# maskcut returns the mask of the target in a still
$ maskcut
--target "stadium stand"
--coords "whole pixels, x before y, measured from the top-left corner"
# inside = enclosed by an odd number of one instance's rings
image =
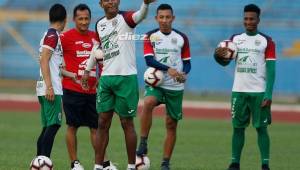
[[[278,74],[275,89],[275,93],[300,94],[300,80],[279,75],[292,74],[290,77],[298,77],[299,72],[287,73],[287,70],[293,69],[298,70],[296,65],[300,65],[300,49],[299,41],[300,37],[299,27],[300,27],[299,17],[300,0],[295,0],[287,2],[284,0],[270,0],[266,1],[256,0],[247,1],[233,0],[228,1],[220,0],[213,1],[209,0],[203,0],[199,1],[191,0],[179,1],[169,0],[165,0],[164,3],[170,3],[174,8],[176,19],[174,24],[176,29],[181,30],[186,33],[190,40],[192,57],[192,71],[187,84],[187,90],[198,92],[207,91],[226,91],[230,90],[232,83],[233,65],[225,69],[220,68],[212,58],[213,51],[219,41],[229,38],[234,33],[243,32],[242,11],[244,5],[250,3],[257,3],[263,10],[260,26],[260,30],[272,36],[277,45],[278,67]],[[38,67],[36,60],[36,54],[33,54],[30,49],[37,50],[40,38],[47,26],[47,11],[50,5],[47,0],[25,0],[21,1],[17,0],[0,0],[0,8],[8,10],[13,17],[7,18],[0,17],[0,78],[24,78],[37,79],[36,71]],[[66,0],[54,0],[50,3],[58,2],[64,4],[68,8],[70,21],[71,21],[72,9],[78,3],[86,3],[91,7],[93,20],[91,27],[92,30],[97,19],[104,15],[96,1],[88,1],[76,0],[71,2]],[[152,26],[157,25],[153,19],[158,2],[151,7],[149,17],[137,29],[137,33],[142,34],[156,27]],[[141,74],[145,68],[144,60],[142,56],[142,42],[136,42],[138,67]],[[140,0],[121,0],[121,9],[135,9],[139,8]],[[16,38],[11,34],[7,34],[4,24],[10,25],[21,36],[21,40]],[[27,62],[19,66],[22,73],[16,73],[15,69],[16,65],[12,63],[20,60]],[[21,45],[22,38],[28,45]],[[289,57],[292,53],[293,58]],[[219,76],[223,74],[228,76]],[[24,16],[24,11],[27,12]],[[210,77],[209,81],[206,80]]]

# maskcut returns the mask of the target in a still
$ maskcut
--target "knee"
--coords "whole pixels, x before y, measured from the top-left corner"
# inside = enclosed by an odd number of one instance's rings
[[[72,133],[76,133],[78,128],[73,126],[68,126],[67,131],[67,132]]]
[[[121,125],[124,131],[133,130],[134,130],[134,126],[133,119],[131,118],[123,118],[125,119],[121,119]]]
[[[267,128],[265,127],[258,127],[260,128],[256,128],[257,133],[260,134],[267,134]]]
[[[55,131],[60,130],[58,129],[62,126],[58,124],[55,124],[48,127],[48,128],[53,130],[57,130]]]
[[[147,97],[144,101],[144,107],[143,105],[144,109],[153,109],[157,104],[157,102],[155,98],[153,97]]]
[[[99,118],[98,124],[98,128],[101,130],[108,130],[109,128],[109,121],[105,119]]]
[[[176,131],[177,127],[177,121],[174,120],[170,118],[168,118],[166,122],[166,129],[169,131]]]
[[[239,135],[243,135],[245,132],[245,128],[234,128],[234,133]]]

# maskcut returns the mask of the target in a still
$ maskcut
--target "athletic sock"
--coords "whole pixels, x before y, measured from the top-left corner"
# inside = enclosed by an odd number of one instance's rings
[[[258,138],[257,140],[261,156],[261,160],[263,166],[263,164],[267,165],[269,164],[270,150],[270,140],[267,129],[266,127],[262,127],[255,129],[257,130]]]
[[[136,154],[139,156],[146,154],[147,154],[147,138],[149,137],[141,137],[140,139],[140,143]]]
[[[147,145],[147,143],[148,137],[141,137],[140,139],[140,143],[143,144]]]
[[[170,158],[163,158],[161,165],[162,166],[169,166]]]
[[[37,144],[37,155],[35,156],[37,156],[41,155],[42,146],[42,142],[46,128],[44,127],[43,127],[42,131],[38,139]]]
[[[44,136],[42,140],[42,146],[41,155],[43,155],[49,157],[50,157],[52,148],[56,134],[58,130],[60,127],[60,125],[52,125],[48,127],[47,127],[44,133]]]
[[[232,141],[232,163],[239,163],[240,161],[241,153],[244,145],[245,137],[245,128],[234,128],[233,132]]]

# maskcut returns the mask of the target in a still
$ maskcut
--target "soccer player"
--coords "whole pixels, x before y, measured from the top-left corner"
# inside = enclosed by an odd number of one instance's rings
[[[272,94],[275,75],[275,63],[276,59],[275,48],[275,44],[270,37],[258,31],[258,25],[260,21],[260,8],[252,3],[244,7],[244,22],[245,32],[243,33],[233,35],[230,39],[237,45],[238,53],[236,60],[235,73],[234,81],[232,90],[231,109],[233,130],[232,145],[232,162],[227,170],[240,170],[240,160],[242,149],[244,145],[245,135],[245,128],[249,125],[251,116],[252,118],[252,124],[256,129],[258,137],[258,144],[261,156],[262,170],[269,170],[270,146],[270,141],[267,129],[267,127],[271,122],[271,112]],[[214,56],[217,62],[223,66],[228,65],[230,61],[222,59],[227,53],[227,48],[216,48]]]
[[[64,28],[66,23],[66,11],[64,7],[60,4],[55,4],[50,8],[49,13],[50,27],[44,35],[40,42],[40,46],[39,50],[40,54],[40,76],[37,82],[36,90],[38,98],[41,108],[41,119],[43,128],[37,142],[37,155],[41,155],[45,156],[50,157],[51,152],[55,136],[57,132],[61,125],[62,118],[61,101],[61,96],[63,93],[60,73],[60,69],[63,59],[60,39],[59,34]]]
[[[104,53],[103,70],[97,93],[97,111],[100,113],[99,118],[97,141],[97,147],[95,157],[95,170],[101,170],[103,167],[104,154],[109,140],[109,130],[114,112],[119,115],[122,127],[124,131],[128,158],[128,165],[127,169],[131,170],[135,169],[135,163],[136,145],[137,139],[133,119],[136,115],[138,99],[138,89],[137,74],[135,54],[135,43],[131,40],[120,40],[121,36],[130,34],[134,34],[134,29],[146,16],[149,4],[156,0],[144,0],[140,9],[136,12],[130,11],[119,11],[120,0],[100,0],[100,5],[103,9],[106,15],[96,23],[96,31],[99,37],[102,49]],[[85,80],[83,78],[82,85],[87,85]]]
[[[95,151],[96,143],[96,132],[98,125],[98,114],[96,110],[96,87],[97,81],[96,66],[93,67],[90,73],[90,78],[88,83],[90,88],[84,89],[81,87],[80,80],[84,72],[88,58],[94,45],[99,44],[98,38],[96,33],[88,29],[91,21],[91,12],[89,7],[85,4],[78,4],[73,11],[73,20],[75,24],[75,28],[61,34],[61,40],[64,53],[64,67],[62,71],[63,76],[62,86],[63,84],[63,105],[67,123],[66,142],[70,160],[71,160],[71,170],[83,170],[83,167],[80,163],[77,154],[77,145],[78,141],[76,136],[78,128],[81,126],[87,126],[90,130],[90,137],[92,145]],[[113,168],[116,168],[112,166],[108,160],[104,162],[104,169]]]
[[[175,18],[172,7],[168,4],[161,4],[157,9],[157,14],[155,18],[160,28],[151,31],[147,33],[147,38],[144,42],[144,55],[147,66],[155,68],[164,71],[164,79],[162,84],[158,87],[153,87],[146,85],[145,90],[145,94],[143,110],[140,121],[141,121],[141,134],[139,147],[137,153],[138,156],[147,155],[147,142],[149,133],[152,123],[152,112],[155,107],[162,103],[164,103],[166,107],[166,137],[164,143],[163,159],[161,165],[161,170],[169,170],[170,168],[169,164],[176,141],[176,133],[178,121],[182,118],[182,104],[184,88],[184,83],[186,79],[186,75],[190,72],[191,67],[190,58],[191,60],[190,53],[189,42],[187,36],[181,32],[172,28],[172,24]]]

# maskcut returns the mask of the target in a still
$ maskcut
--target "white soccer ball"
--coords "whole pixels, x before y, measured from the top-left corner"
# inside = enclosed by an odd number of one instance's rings
[[[235,59],[237,57],[237,53],[238,49],[236,45],[230,40],[224,40],[220,42],[218,46],[219,47],[225,48],[224,47],[228,49],[227,51],[227,55],[223,58],[226,59],[230,59],[228,60]]]
[[[144,74],[144,79],[145,83],[151,86],[155,86],[154,87],[158,86],[162,83],[163,79],[164,75],[163,77],[163,73],[162,71],[152,67],[148,67],[150,68],[147,68]]]
[[[97,63],[98,63],[102,64],[104,59],[104,54],[102,50],[101,49],[99,44],[95,45],[94,45],[91,52],[91,57],[93,57]]]
[[[136,169],[139,170],[149,170],[150,168],[150,159],[145,155],[141,156],[140,158],[140,156],[136,156]]]
[[[53,165],[51,160],[49,160],[51,159],[45,156],[38,156],[36,157],[31,161],[30,166],[30,170],[53,170]]]

